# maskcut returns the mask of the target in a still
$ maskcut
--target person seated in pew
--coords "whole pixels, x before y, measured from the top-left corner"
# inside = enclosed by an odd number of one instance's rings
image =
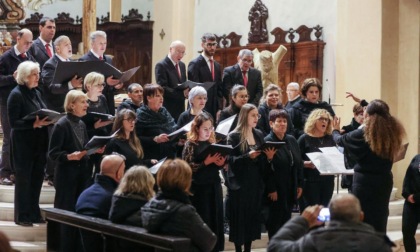
[[[141,215],[143,226],[151,233],[186,237],[191,239],[191,244],[189,251],[196,251],[209,252],[213,250],[217,239],[215,235],[203,221],[191,204],[189,197],[191,194],[190,189],[192,177],[192,169],[186,162],[180,159],[168,159],[162,165],[157,173],[157,184],[159,188],[159,193],[141,208]]]
[[[117,111],[118,112],[123,109],[129,109],[136,113],[137,109],[141,106],[143,105],[143,88],[140,84],[136,83],[133,83],[128,86],[127,91],[128,98],[124,99],[122,103],[118,106]]]
[[[118,112],[114,121],[113,132],[119,131],[115,135],[106,146],[105,150],[105,154],[110,154],[114,152],[120,153],[126,157],[125,162],[126,171],[135,165],[144,165],[149,167],[157,163],[157,159],[143,159],[144,153],[141,143],[134,130],[135,123],[136,119],[136,114],[132,111],[128,109],[123,109]]]
[[[113,153],[113,154],[105,156],[101,162],[100,173],[95,175],[95,183],[82,192],[79,197],[76,204],[75,209],[77,213],[93,217],[96,217],[104,219],[108,219],[109,212],[111,207],[112,197],[118,185],[124,174],[125,166],[125,157],[117,153]],[[102,239],[100,235],[89,231],[81,230],[82,246],[86,252],[103,251],[102,244]]]

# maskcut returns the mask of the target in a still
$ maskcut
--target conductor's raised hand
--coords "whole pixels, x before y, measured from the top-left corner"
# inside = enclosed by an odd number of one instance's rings
[[[76,151],[72,153],[67,155],[67,159],[70,160],[75,160],[77,161],[81,159],[86,155],[87,151],[85,150],[83,151]]]
[[[346,92],[346,98],[351,97],[355,102],[360,103],[361,99],[357,97],[352,93],[350,92]]]

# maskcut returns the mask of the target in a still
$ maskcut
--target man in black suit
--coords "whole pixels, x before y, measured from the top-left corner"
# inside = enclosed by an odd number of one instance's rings
[[[248,92],[249,98],[248,102],[258,106],[261,96],[262,98],[263,88],[261,78],[261,72],[256,69],[251,67],[253,60],[253,52],[247,49],[242,49],[239,53],[237,58],[238,62],[237,64],[225,68],[223,74],[223,96],[225,97],[227,105],[228,105],[230,101],[229,96],[231,88],[236,84],[240,84],[246,86]]]
[[[191,61],[188,66],[188,79],[192,81],[201,83],[208,82],[215,82],[215,85],[208,90],[207,91],[207,102],[205,108],[205,110],[211,114],[216,121],[217,114],[222,108],[223,104],[222,79],[221,68],[220,64],[213,59],[216,50],[217,44],[215,35],[210,33],[206,33],[201,38],[202,42],[201,44],[203,51],[199,56]]]
[[[107,37],[105,32],[99,30],[91,33],[90,38],[91,47],[90,51],[80,58],[80,61],[104,61],[112,65],[112,59],[104,54],[106,50],[107,42]],[[106,85],[103,91],[103,95],[106,97],[109,110],[112,115],[115,115],[115,110],[114,93],[115,89],[119,89],[123,87],[123,84],[117,79],[113,79],[113,76],[105,76],[106,80]]]
[[[4,53],[0,57],[0,115],[1,125],[3,132],[3,141],[0,168],[0,184],[7,185],[12,185],[13,183],[14,177],[12,168],[10,164],[10,137],[11,129],[7,112],[7,99],[12,90],[17,84],[17,83],[13,75],[20,63],[27,60],[36,61],[28,52],[29,49],[32,44],[33,36],[32,32],[27,29],[18,30],[17,41],[15,46]]]
[[[288,99],[288,101],[285,105],[285,109],[289,111],[290,110],[292,109],[293,105],[300,101],[301,100],[300,91],[300,87],[298,83],[294,82],[290,82],[287,86],[287,90],[286,91]]]
[[[170,46],[169,50],[169,54],[162,60],[156,64],[155,69],[155,76],[157,84],[161,85],[164,89],[164,100],[163,105],[169,112],[173,118],[177,121],[179,116],[185,109],[185,99],[188,94],[188,89],[182,90],[176,89],[177,85],[186,81],[186,66],[181,60],[185,54],[186,47],[184,43],[180,41],[173,41]]]
[[[82,89],[82,78],[80,77],[74,76],[71,80],[66,83],[53,83],[53,79],[56,67],[59,61],[70,61],[72,54],[72,45],[69,37],[63,35],[59,37],[54,41],[54,45],[56,49],[56,54],[44,64],[44,66],[42,69],[41,75],[43,86],[45,100],[48,108],[55,111],[60,112],[64,112],[64,103],[65,97],[69,90],[74,89]]]
[[[55,50],[52,41],[55,35],[56,31],[56,27],[54,19],[47,17],[42,17],[39,23],[39,27],[40,35],[33,43],[29,50],[29,52],[35,59],[39,64],[41,69],[47,60],[49,60],[55,54]]]

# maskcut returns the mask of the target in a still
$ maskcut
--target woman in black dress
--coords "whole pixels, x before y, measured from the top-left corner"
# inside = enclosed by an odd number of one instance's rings
[[[204,88],[200,86],[196,86],[190,90],[188,96],[188,100],[190,107],[179,116],[177,124],[178,128],[180,128],[184,126],[190,122],[194,119],[196,115],[202,113],[207,101],[207,92]]]
[[[317,204],[325,206],[328,206],[334,190],[334,176],[332,175],[321,176],[319,172],[307,156],[306,153],[316,152],[320,152],[319,148],[336,146],[336,145],[331,134],[332,130],[332,119],[333,119],[328,111],[324,109],[315,109],[310,114],[305,125],[305,132],[298,140],[302,158],[304,161],[304,176],[303,199],[300,206],[302,210],[308,206]]]
[[[176,130],[177,126],[174,119],[163,105],[163,96],[164,90],[159,84],[146,84],[144,87],[144,104],[137,111],[137,119],[135,124],[136,132],[142,143],[144,152],[144,159],[155,159],[159,160],[165,157],[172,158],[176,156],[176,143],[170,141],[168,134],[169,134]]]
[[[229,106],[221,111],[219,119],[219,123],[220,122],[234,115],[238,114],[242,106],[246,104],[248,101],[249,97],[248,92],[245,86],[237,84],[235,85],[234,85],[231,91],[231,101]],[[231,132],[236,126],[238,121],[238,117],[236,117],[230,129]]]
[[[126,171],[135,165],[145,165],[148,167],[158,162],[154,159],[150,160],[143,160],[144,154],[143,149],[139,139],[134,131],[136,116],[134,112],[128,109],[121,109],[117,114],[114,123],[113,128],[113,132],[118,131],[115,136],[107,145],[105,151],[106,154],[111,154],[112,152],[116,152],[125,156],[125,167]]]
[[[212,251],[224,251],[223,215],[223,199],[221,183],[219,171],[224,165],[227,157],[221,156],[218,152],[213,155],[209,155],[203,159],[199,159],[199,154],[203,151],[210,145],[216,141],[215,138],[212,116],[207,112],[203,112],[196,116],[191,126],[191,130],[188,134],[188,139],[184,147],[182,158],[190,165],[193,173],[191,188],[192,195],[191,198],[192,205],[196,208],[197,212],[203,220],[217,236],[217,244]]]
[[[261,213],[262,197],[264,188],[263,183],[263,170],[267,161],[266,156],[261,155],[261,151],[253,149],[264,143],[264,137],[260,130],[255,128],[260,117],[257,108],[251,104],[245,104],[242,107],[238,117],[238,124],[234,130],[228,136],[227,144],[234,146],[239,146],[233,150],[229,158],[229,168],[233,176],[230,181],[231,185],[228,189],[229,197],[228,205],[230,230],[229,235],[229,240],[235,244],[235,249],[237,252],[242,251],[242,245],[244,245],[244,251],[249,252],[251,248],[252,241],[261,238]],[[232,187],[232,179],[234,179],[236,186]]]
[[[268,215],[265,221],[269,239],[291,218],[292,209],[294,205],[301,196],[303,185],[303,164],[299,146],[295,138],[291,135],[287,135],[288,121],[288,114],[285,110],[272,109],[269,114],[269,119],[271,130],[268,136],[265,137],[265,141],[278,142],[285,142],[284,146],[273,152],[266,152],[268,162],[266,167],[265,186],[265,199],[263,199],[263,204],[268,207]]]
[[[15,212],[14,217],[16,224],[24,226],[32,226],[32,223],[45,223],[41,216],[39,205],[39,198],[43,181],[44,167],[46,163],[46,155],[48,148],[48,131],[46,126],[51,123],[48,118],[31,120],[23,120],[24,117],[33,112],[46,108],[40,93],[37,89],[39,78],[39,64],[31,61],[25,61],[18,66],[16,79],[18,84],[11,92],[8,98],[7,105],[7,110],[11,128],[11,133],[12,161],[16,174],[14,208]]]
[[[364,221],[374,227],[377,231],[386,233],[386,229],[389,211],[388,209],[390,196],[393,184],[393,176],[391,170],[394,158],[400,150],[405,132],[404,128],[400,122],[394,117],[390,113],[388,105],[383,100],[374,100],[369,103],[364,112],[364,126],[344,135],[340,135],[340,123],[339,119],[335,120],[334,125],[333,137],[339,146],[343,146],[347,155],[351,157],[355,162],[352,168],[354,169],[352,192],[360,201],[362,209],[365,215]]]

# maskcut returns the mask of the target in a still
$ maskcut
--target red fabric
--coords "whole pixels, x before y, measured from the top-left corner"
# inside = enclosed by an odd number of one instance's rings
[[[50,44],[46,44],[45,46],[46,50],[47,53],[50,58],[52,57],[52,52],[51,51]]]
[[[242,71],[243,75],[243,83],[245,87],[247,87],[248,81],[247,74],[246,76],[247,71]]]

